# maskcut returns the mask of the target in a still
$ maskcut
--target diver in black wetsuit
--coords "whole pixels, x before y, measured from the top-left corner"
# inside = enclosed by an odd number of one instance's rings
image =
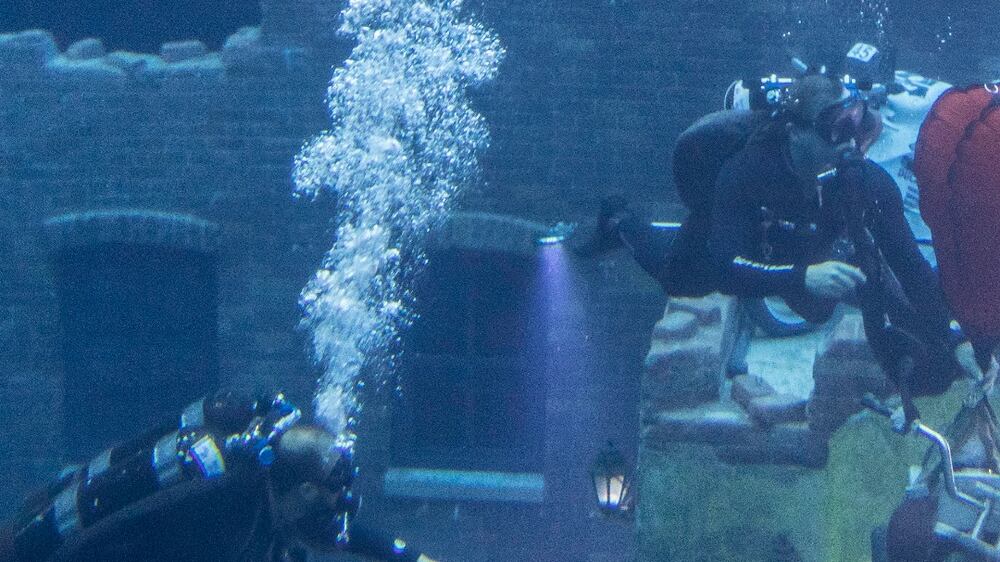
[[[158,429],[133,441],[106,450],[84,466],[67,469],[57,481],[31,498],[13,523],[0,528],[0,562],[302,562],[309,552],[350,552],[372,560],[434,562],[407,546],[403,540],[375,531],[354,519],[358,502],[350,490],[354,471],[349,450],[341,447],[335,437],[319,427],[299,423],[300,412],[280,395],[268,400],[253,400],[231,392],[195,402],[182,413],[179,427]]]
[[[984,378],[968,340],[950,328],[950,316],[934,273],[921,254],[903,215],[899,188],[885,171],[862,156],[877,135],[881,122],[862,99],[853,95],[837,80],[816,74],[799,79],[789,92],[783,109],[770,116],[759,115],[746,144],[723,162],[718,170],[710,205],[692,211],[672,241],[628,210],[620,197],[603,201],[596,238],[590,243],[590,253],[623,244],[631,249],[636,260],[672,296],[702,296],[715,291],[744,297],[781,296],[807,320],[820,321],[830,316],[837,300],[857,301],[865,316],[866,334],[877,357],[903,393],[934,394],[944,391],[954,379],[951,356],[973,381]],[[706,180],[684,175],[701,169],[674,161],[678,182]],[[914,357],[919,372],[900,374],[899,362],[905,356]],[[696,147],[695,154],[712,155],[715,146]]]

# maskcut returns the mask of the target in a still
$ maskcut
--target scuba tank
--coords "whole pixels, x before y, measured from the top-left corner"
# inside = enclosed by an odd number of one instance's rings
[[[280,394],[266,400],[251,400],[232,393],[221,393],[192,404],[183,411],[178,428],[154,431],[138,439],[103,451],[84,466],[68,471],[44,493],[46,497],[17,522],[14,550],[17,560],[32,561],[48,559],[69,539],[112,515],[157,493],[187,481],[217,479],[228,473],[269,466],[273,459],[273,447],[283,432],[300,420],[301,412]]]

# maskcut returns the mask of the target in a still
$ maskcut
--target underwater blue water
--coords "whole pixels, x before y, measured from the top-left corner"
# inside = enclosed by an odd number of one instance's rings
[[[1000,78],[1000,57],[992,38],[1000,13],[986,1],[792,0],[782,2],[597,0],[316,0],[101,2],[9,0],[0,5],[0,426],[0,517],[17,514],[33,544],[54,543],[175,492],[182,478],[208,482],[245,462],[263,475],[275,465],[285,424],[316,423],[337,437],[319,453],[325,486],[350,480],[361,507],[343,501],[332,510],[405,539],[444,561],[868,560],[896,503],[923,490],[906,472],[930,444],[918,436],[892,434],[890,421],[857,411],[862,389],[886,398],[894,394],[869,354],[860,317],[844,306],[825,325],[806,322],[777,299],[695,299],[670,302],[624,247],[582,257],[603,197],[619,192],[661,240],[673,239],[687,212],[673,186],[671,148],[683,128],[764,82],[790,80],[803,63],[844,75],[845,53],[879,51],[889,95],[879,102],[883,131],[867,155],[897,182],[906,220],[928,261],[937,265],[913,166],[915,142],[932,104],[949,87]],[[251,487],[224,498],[166,509],[115,537],[156,537],[178,520],[198,529],[161,541],[159,555],[181,545],[227,548],[245,528],[277,513],[272,488]],[[197,401],[222,386],[262,396],[250,418],[223,416],[224,436],[203,441]],[[621,452],[631,508],[610,516],[598,506],[601,482],[626,483],[600,471],[606,445]],[[961,409],[956,392],[924,409],[929,428],[943,428]],[[955,446],[959,466],[975,464],[990,443]],[[324,512],[323,539],[346,541],[342,520]],[[115,476],[123,479],[100,498],[87,495]],[[965,513],[944,490],[944,514]],[[968,493],[986,493],[964,474]],[[329,468],[341,454],[355,463]],[[984,517],[988,537],[1000,523]],[[0,562],[8,538],[0,525]]]

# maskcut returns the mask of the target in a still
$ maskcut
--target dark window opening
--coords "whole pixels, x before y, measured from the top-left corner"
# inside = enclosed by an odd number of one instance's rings
[[[0,33],[38,28],[52,31],[62,49],[80,39],[95,37],[102,39],[109,50],[125,50],[152,53],[157,53],[161,44],[170,41],[198,39],[214,50],[219,49],[227,37],[241,27],[259,25],[261,17],[260,3],[256,0],[60,0],[56,5],[36,0],[8,0],[0,3]]]
[[[531,289],[534,267],[532,260],[510,254],[459,250],[431,254],[428,268],[418,281],[416,294],[419,318],[403,337],[404,353],[400,369],[403,391],[402,405],[394,413],[394,465],[406,467],[498,471],[536,471],[541,468],[544,404],[543,366],[534,344],[539,340],[533,314]]]
[[[158,424],[173,423],[184,405],[209,392],[218,385],[216,264],[214,256],[194,251],[136,244],[103,244],[65,250],[56,256],[55,267],[63,338],[65,449],[71,457],[86,458],[104,447],[143,432]]]

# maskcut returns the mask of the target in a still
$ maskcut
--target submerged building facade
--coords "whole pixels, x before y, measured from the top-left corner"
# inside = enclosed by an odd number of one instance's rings
[[[373,509],[445,559],[621,560],[635,529],[594,517],[587,468],[596,451],[610,438],[632,455],[639,445],[640,380],[652,330],[666,300],[622,252],[589,262],[534,242],[548,226],[561,221],[587,223],[604,193],[621,191],[653,217],[673,220],[684,213],[672,191],[668,162],[674,136],[699,115],[717,109],[730,80],[785,67],[785,23],[823,4],[719,2],[480,2],[466,7],[500,35],[509,52],[498,81],[473,94],[492,131],[493,143],[483,161],[487,182],[462,201],[462,210],[431,245],[431,266],[419,291],[428,306],[405,343],[401,397],[391,390],[370,397],[360,427],[361,488],[373,499]],[[332,69],[343,61],[352,46],[336,34],[340,1],[263,0],[261,26],[239,30],[215,53],[196,40],[164,44],[159,53],[107,52],[99,38],[61,46],[44,30],[0,35],[0,400],[5,439],[0,444],[1,501],[12,508],[26,491],[111,442],[173,418],[183,405],[218,386],[285,390],[298,403],[309,403],[317,373],[308,360],[304,335],[298,331],[298,293],[329,246],[337,202],[294,200],[290,168],[302,143],[329,125],[323,98]],[[950,69],[956,82],[976,78],[996,60],[949,51],[901,50],[900,59]],[[984,38],[968,33],[968,50],[985,54]]]

